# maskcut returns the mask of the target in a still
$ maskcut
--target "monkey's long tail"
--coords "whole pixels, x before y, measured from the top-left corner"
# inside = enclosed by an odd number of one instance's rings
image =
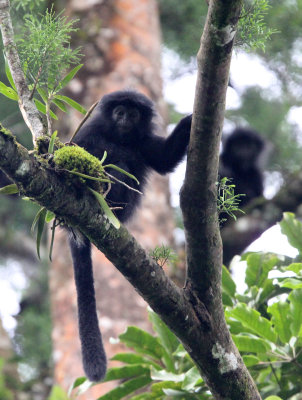
[[[70,235],[69,241],[72,255],[77,293],[79,330],[82,352],[83,367],[86,375],[90,381],[99,381],[105,377],[107,364],[106,357],[102,340],[102,336],[99,328],[96,310],[96,306],[91,255],[91,243],[86,237],[82,237],[79,241],[74,237]]]

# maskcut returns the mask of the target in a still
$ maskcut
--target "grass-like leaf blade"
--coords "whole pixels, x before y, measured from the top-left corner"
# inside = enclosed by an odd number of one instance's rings
[[[51,236],[51,240],[49,254],[49,260],[52,261],[52,254],[54,241],[56,225],[56,219],[54,219],[51,229],[52,233]]]
[[[36,245],[38,258],[40,259],[40,245],[43,231],[44,227],[47,210],[45,207],[42,207],[37,213],[32,225],[31,230],[33,232],[37,224],[37,234]]]
[[[139,182],[137,178],[133,175],[121,168],[113,164],[108,164],[103,167],[105,168],[111,168],[116,170],[129,177],[137,182],[138,185],[139,183]]]
[[[17,92],[17,90],[11,73],[8,63],[6,56],[5,58],[5,72],[8,79],[10,83],[10,84],[14,90],[15,91]]]
[[[16,184],[11,184],[6,186],[5,186],[1,188],[0,189],[0,194],[11,195],[11,194],[15,194],[19,193],[19,190]]]
[[[72,99],[66,96],[60,95],[55,95],[54,98],[62,101],[66,103],[73,108],[85,115],[87,110],[78,103]]]
[[[98,201],[105,214],[112,225],[117,229],[121,228],[120,227],[120,223],[119,221],[113,213],[102,195],[99,193],[90,188],[88,188],[94,195]]]
[[[44,114],[46,115],[46,106],[41,102],[37,99],[35,97],[34,101],[38,110]],[[50,110],[50,114],[53,119],[58,120],[58,117],[53,113],[54,112]]]
[[[11,88],[7,86],[2,82],[0,82],[0,93],[1,93],[5,96],[12,100],[17,101],[18,101],[18,96],[16,92]]]
[[[83,64],[80,64],[71,70],[62,80],[58,86],[58,90],[60,90],[66,86],[73,78],[76,74],[81,67],[82,69]]]
[[[56,137],[57,137],[58,131],[56,130],[52,135],[49,143],[48,152],[49,154],[53,154],[54,150],[54,145]]]

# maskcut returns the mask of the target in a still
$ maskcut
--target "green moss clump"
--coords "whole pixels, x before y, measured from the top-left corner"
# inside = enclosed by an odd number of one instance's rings
[[[84,149],[78,146],[65,146],[55,151],[53,160],[56,166],[61,169],[86,175],[92,177],[100,178],[108,180],[108,179],[104,173],[104,169],[99,159],[92,155]],[[91,187],[99,191],[100,187],[100,182],[92,180],[77,176],[73,176],[72,180],[82,181],[81,182],[86,183]]]

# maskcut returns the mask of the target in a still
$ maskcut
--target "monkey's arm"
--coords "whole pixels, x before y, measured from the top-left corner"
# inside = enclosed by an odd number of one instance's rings
[[[191,127],[192,115],[189,115],[181,120],[167,139],[154,135],[149,137],[145,140],[141,150],[145,159],[154,170],[161,174],[172,172],[179,162],[183,159],[186,152],[189,141]]]

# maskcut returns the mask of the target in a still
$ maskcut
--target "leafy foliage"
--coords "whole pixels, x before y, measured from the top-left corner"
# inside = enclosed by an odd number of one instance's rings
[[[292,214],[286,213],[281,223],[282,230],[287,236],[291,244],[299,250],[300,254],[296,260],[269,253],[247,253],[240,259],[246,263],[245,290],[243,294],[237,292],[236,285],[227,269],[223,266],[222,277],[222,287],[226,318],[234,341],[260,390],[262,397],[267,400],[283,400],[291,398],[302,391],[301,373],[302,363],[302,246],[301,238],[302,223],[296,220]],[[212,398],[196,367],[185,350],[176,337],[153,311],[148,312],[156,337],[136,327],[129,327],[126,332],[119,336],[119,340],[135,351],[117,354],[112,360],[123,362],[125,366],[110,368],[104,381],[123,379],[123,384],[102,396],[97,400],[129,398],[133,400],[150,399],[198,399],[203,400]],[[71,388],[82,392],[93,385],[84,378],[79,378]],[[135,393],[140,388],[140,394]]]
[[[161,245],[163,246],[156,246],[154,250],[150,251],[150,256],[162,267],[168,262],[173,263],[177,258],[177,256],[169,246]]]
[[[218,184],[217,210],[219,216],[221,213],[225,213],[231,217],[235,220],[237,219],[235,212],[239,212],[244,213],[239,207],[240,201],[240,197],[245,196],[245,194],[235,194],[234,190],[236,185],[230,183],[232,180],[226,177],[223,177]],[[219,221],[222,222],[226,221],[226,218],[220,218]]]

